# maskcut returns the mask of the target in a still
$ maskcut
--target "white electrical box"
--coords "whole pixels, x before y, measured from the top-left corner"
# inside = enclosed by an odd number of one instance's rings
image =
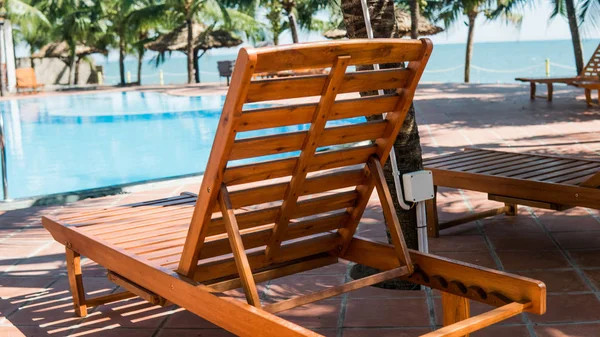
[[[403,186],[404,192],[404,200],[412,202],[418,202],[426,200],[434,199],[434,191],[433,180],[431,171],[422,170],[408,173],[402,175]]]

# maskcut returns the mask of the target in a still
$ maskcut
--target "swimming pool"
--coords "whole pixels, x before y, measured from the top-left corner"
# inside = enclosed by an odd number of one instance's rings
[[[219,95],[184,97],[152,92],[115,92],[111,93],[88,94],[33,98],[0,102],[4,124],[6,143],[8,194],[11,198],[21,198],[97,188],[200,173],[204,171],[213,141],[225,96]],[[286,132],[306,129],[305,125],[277,129],[270,132]]]

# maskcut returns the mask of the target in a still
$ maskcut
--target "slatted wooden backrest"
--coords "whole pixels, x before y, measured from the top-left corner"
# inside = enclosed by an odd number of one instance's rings
[[[217,199],[222,188],[228,190],[246,249],[266,246],[262,254],[249,258],[260,266],[280,262],[326,251],[336,248],[341,251],[347,246],[363,213],[373,189],[367,162],[373,157],[384,164],[411,104],[414,92],[433,47],[430,40],[382,39],[303,44],[255,49],[241,49],[201,187],[178,270],[182,274],[198,279],[197,266],[199,260],[230,253]],[[253,80],[253,74],[300,69],[330,68],[329,74]],[[386,64],[408,62],[406,67],[376,71],[347,71],[350,66],[370,64]],[[385,120],[353,123],[332,127],[326,122],[387,113]],[[395,94],[360,98],[357,93],[379,89],[397,89]],[[267,108],[248,108],[247,104],[275,100],[283,102]],[[302,131],[264,135],[275,128],[299,127]],[[283,241],[293,241],[295,248],[281,252]],[[292,99],[312,98],[315,103],[298,103]],[[273,160],[266,156],[284,153],[289,156]],[[310,244],[302,245],[302,239],[309,237]],[[356,93],[351,98],[341,94]]]
[[[590,58],[588,62],[579,77],[592,78],[595,80],[600,80],[600,43]]]

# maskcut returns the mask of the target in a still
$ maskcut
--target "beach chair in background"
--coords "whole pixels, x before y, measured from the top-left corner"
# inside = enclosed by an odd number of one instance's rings
[[[382,169],[411,104],[418,83],[432,50],[430,40],[382,39],[300,44],[256,49],[241,48],[199,193],[59,217],[43,217],[43,224],[56,240],[65,245],[69,280],[77,316],[85,316],[88,307],[137,296],[159,305],[174,303],[235,334],[245,336],[320,336],[273,314],[394,278],[400,278],[442,291],[446,327],[423,336],[461,336],[523,312],[544,314],[546,305],[546,288],[542,282],[407,249],[383,174]],[[261,303],[255,284],[336,263],[342,259],[383,270],[377,274],[276,303]],[[356,236],[357,228],[374,189],[378,192],[393,244],[376,242]],[[126,290],[102,297],[85,298],[80,261],[81,254],[108,269],[109,279]],[[254,73],[331,67],[329,74],[273,79],[252,80]],[[406,68],[353,72],[346,71],[349,66],[364,64],[385,64],[407,62]],[[469,299],[496,307],[486,314],[469,318]],[[397,93],[359,98],[337,95],[397,88]],[[299,132],[266,134],[267,130],[307,123],[310,127]],[[281,101],[277,106],[248,109],[247,102]],[[235,288],[243,288],[246,302],[222,293]],[[356,122],[356,117],[377,115],[387,113],[383,120]],[[349,119],[355,122],[342,126],[328,126],[327,121]],[[278,160],[268,156],[289,153]],[[300,104],[292,99],[309,98]]]
[[[555,78],[551,77],[539,78],[515,78],[516,81],[526,82],[530,82],[530,97],[533,101],[536,97],[547,98],[548,101],[552,101],[554,83],[560,83],[574,86],[578,86],[577,82],[584,82],[588,84],[592,83],[596,83],[600,84],[600,43],[589,60],[587,64],[579,75],[575,77],[569,77]],[[538,83],[547,85],[547,96],[536,96],[536,84]],[[591,88],[584,88],[588,105],[591,103]]]
[[[600,160],[580,159],[558,156],[506,152],[468,148],[461,152],[425,159],[424,168],[433,172],[434,186],[448,187],[487,193],[488,199],[504,203],[502,207],[473,214],[443,223],[439,223],[435,198],[428,202],[428,232],[430,236],[437,237],[440,230],[499,214],[516,216],[518,205],[561,211],[577,206],[600,209]]]
[[[28,92],[34,93],[39,90],[43,90],[44,84],[38,83],[36,78],[35,69],[33,68],[17,68],[16,71],[16,77],[17,83],[16,87],[18,92],[24,92],[25,90]]]

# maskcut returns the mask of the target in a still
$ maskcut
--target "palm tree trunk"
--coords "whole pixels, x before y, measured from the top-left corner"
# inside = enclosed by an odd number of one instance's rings
[[[468,26],[468,33],[465,60],[464,79],[465,84],[470,82],[470,66],[473,52],[474,34],[475,24],[476,18],[478,13],[474,12],[468,14],[469,23]]]
[[[394,143],[394,150],[396,154],[398,167],[401,174],[422,169],[422,162],[420,142],[416,120],[414,106],[411,106],[400,132]],[[392,196],[395,209],[408,247],[414,249],[418,248],[418,242],[416,214],[416,208],[406,211],[401,208],[397,199],[390,160],[384,167],[385,177]],[[375,38],[392,38],[395,24],[394,4],[393,0],[368,0],[374,34]],[[367,36],[360,0],[342,0],[341,5],[349,38],[363,38]],[[360,278],[375,273],[373,269],[360,265],[355,265],[351,273],[353,278]],[[387,288],[402,289],[415,289],[412,283],[396,280],[380,285]],[[398,64],[389,66],[397,67],[402,65]],[[361,93],[362,97],[369,93]]]
[[[75,84],[75,80],[76,54],[75,43],[73,42],[74,43],[69,43],[69,50],[70,48],[69,55],[70,53],[69,62],[69,85],[73,85]]]
[[[138,50],[138,55],[137,74],[137,81],[138,85],[140,85],[142,84],[141,80],[142,76],[142,72],[143,60],[144,52],[142,48],[139,52]]]
[[[584,61],[582,44],[580,35],[578,27],[577,16],[575,5],[573,0],[565,0],[565,2],[567,13],[567,17],[570,29],[571,34],[576,66],[578,75],[582,73],[584,66]]]
[[[195,49],[193,53],[194,67],[194,75],[196,83],[200,83],[200,75],[199,62],[199,58],[198,56],[199,50]]]
[[[410,1],[411,23],[411,38],[413,39],[417,39],[419,35],[419,22],[420,10],[419,1],[421,0],[412,0]]]
[[[124,32],[120,30],[119,35],[119,66],[120,82],[121,86],[126,84],[125,73],[125,67],[124,63],[125,59],[125,41]]]
[[[288,17],[289,21],[290,31],[291,31],[293,43],[298,43],[299,41],[298,35],[298,31],[296,19],[294,14],[293,13],[289,13]]]
[[[193,39],[193,22],[191,18],[186,19],[187,28],[188,26],[187,45],[186,51],[187,57],[188,84],[194,83],[194,62]]]

